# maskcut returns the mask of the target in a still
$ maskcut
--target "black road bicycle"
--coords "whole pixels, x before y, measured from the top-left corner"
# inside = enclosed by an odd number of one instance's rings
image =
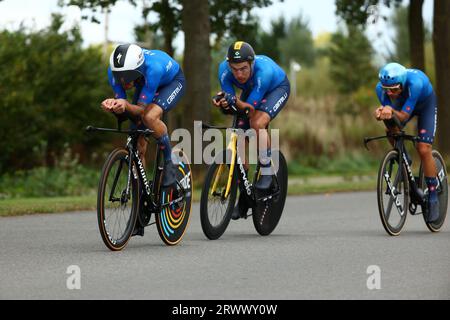
[[[392,123],[387,122],[388,127],[394,125],[400,129],[398,133],[364,139],[364,143],[367,149],[369,144],[372,141],[384,139],[392,139],[395,141],[394,148],[388,152],[382,161],[378,175],[377,194],[379,213],[384,228],[389,235],[394,236],[399,236],[405,224],[408,212],[412,215],[418,215],[422,214],[428,229],[432,232],[439,232],[442,228],[446,219],[448,203],[448,186],[447,169],[443,158],[438,151],[433,150],[432,154],[437,167],[439,184],[437,189],[439,201],[439,218],[434,222],[428,223],[428,189],[426,185],[422,164],[420,167],[419,176],[415,177],[412,170],[412,163],[407,162],[409,158],[405,145],[405,141],[410,141],[415,144],[419,141],[418,137],[407,135],[403,130],[403,126],[397,118],[393,118]],[[417,210],[421,206],[421,211]]]
[[[227,148],[220,154],[209,168],[204,184],[201,197],[200,210],[201,223],[203,231],[207,238],[211,240],[217,240],[223,235],[229,224],[236,201],[238,186],[241,194],[245,194],[246,202],[252,210],[253,223],[257,232],[263,236],[270,235],[278,225],[285,205],[288,185],[288,173],[286,160],[281,151],[273,151],[272,169],[274,173],[270,190],[262,192],[253,187],[261,173],[260,165],[256,166],[253,183],[250,180],[238,150],[238,141],[239,135],[238,122],[239,116],[246,117],[250,111],[240,112],[235,106],[228,112],[234,116],[232,128],[203,125],[203,129],[231,130],[230,142]]]
[[[98,221],[101,236],[106,246],[113,251],[123,250],[128,243],[135,229],[147,227],[156,224],[160,236],[163,242],[170,246],[177,245],[182,239],[189,224],[193,190],[192,176],[189,161],[182,151],[178,150],[173,151],[172,159],[178,164],[177,177],[177,184],[169,188],[162,188],[163,160],[162,151],[158,147],[156,152],[153,179],[149,181],[137,149],[138,138],[142,135],[147,139],[153,134],[151,130],[121,130],[119,125],[119,129],[96,128],[91,126],[87,127],[87,132],[108,132],[128,135],[126,147],[115,149],[108,157],[103,167],[98,189],[97,209]],[[155,215],[155,222],[151,223],[151,216]]]

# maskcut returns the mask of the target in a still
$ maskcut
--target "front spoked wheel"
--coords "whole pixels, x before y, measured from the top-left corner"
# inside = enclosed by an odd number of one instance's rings
[[[97,203],[97,209],[98,223],[102,239],[106,246],[113,251],[119,251],[125,248],[131,236],[136,222],[138,211],[138,197],[139,183],[134,173],[130,175],[128,155],[128,151],[124,149],[115,149],[109,156],[103,168],[100,180]]]
[[[379,171],[378,178],[377,193],[379,213],[384,228],[389,235],[394,236],[398,236],[401,232],[405,224],[407,216],[409,200],[409,182],[405,166],[399,167],[399,152],[396,150],[391,150],[386,156],[383,161]]]
[[[211,240],[216,240],[221,237],[229,225],[236,200],[238,185],[236,171],[234,171],[228,194],[227,193],[227,187],[229,182],[230,172],[230,167],[222,156],[219,156],[218,160],[210,166],[206,177],[201,197],[200,210],[201,226],[206,237]]]
[[[161,189],[161,202],[162,208],[160,213],[156,215],[156,222],[159,235],[162,240],[166,245],[175,246],[181,242],[189,225],[191,213],[193,190],[193,179],[190,165],[188,159],[182,150],[173,150],[172,158],[175,162],[177,166],[177,170],[176,174],[178,185],[168,188]]]
[[[439,217],[436,221],[431,223],[427,222],[427,218],[425,214],[423,216],[426,224],[428,228],[431,232],[440,232],[446,220],[448,207],[448,178],[446,166],[442,156],[438,151],[434,150],[432,154],[435,162],[438,174],[439,184],[437,191],[438,192],[439,206]],[[422,190],[427,190],[423,169],[421,166],[420,178]]]
[[[272,156],[273,160],[273,169],[276,174],[274,176],[271,190],[266,195],[256,192],[257,199],[265,198],[265,199],[258,201],[253,209],[253,221],[256,231],[263,236],[269,236],[275,229],[279,222],[284,209],[287,195],[288,183],[288,172],[286,159],[282,153],[278,151],[274,151]]]

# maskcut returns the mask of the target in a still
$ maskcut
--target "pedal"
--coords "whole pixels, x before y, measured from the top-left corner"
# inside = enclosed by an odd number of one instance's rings
[[[280,195],[280,191],[279,191],[275,193],[267,196],[262,197],[257,199],[258,202],[267,202],[271,200],[279,195]]]

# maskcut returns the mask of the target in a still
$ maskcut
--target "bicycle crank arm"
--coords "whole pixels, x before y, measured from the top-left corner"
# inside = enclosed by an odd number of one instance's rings
[[[280,195],[280,191],[277,192],[271,195],[267,196],[257,199],[257,202],[266,202],[270,200],[271,200],[279,195]]]
[[[169,207],[175,204],[177,204],[183,201],[185,197],[183,196],[181,196],[181,197],[170,202],[162,204],[161,207]]]

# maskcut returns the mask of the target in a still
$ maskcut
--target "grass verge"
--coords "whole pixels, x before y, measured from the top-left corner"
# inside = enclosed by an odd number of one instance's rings
[[[87,196],[85,197],[69,197],[47,198],[23,198],[0,200],[0,217],[9,216],[18,216],[31,214],[50,213],[84,210],[95,210],[96,206],[96,196]]]
[[[92,210],[96,210],[96,196],[84,196],[80,197],[20,198],[0,200],[0,217],[13,216],[18,216],[34,214],[66,212]],[[288,194],[292,196],[297,195],[317,194],[343,192],[370,190],[375,190],[376,186],[375,178],[368,178],[352,180],[348,178],[335,177],[327,179],[317,178],[311,178],[303,179],[291,177],[290,180]],[[194,190],[194,201],[199,201],[201,193],[200,189]]]

